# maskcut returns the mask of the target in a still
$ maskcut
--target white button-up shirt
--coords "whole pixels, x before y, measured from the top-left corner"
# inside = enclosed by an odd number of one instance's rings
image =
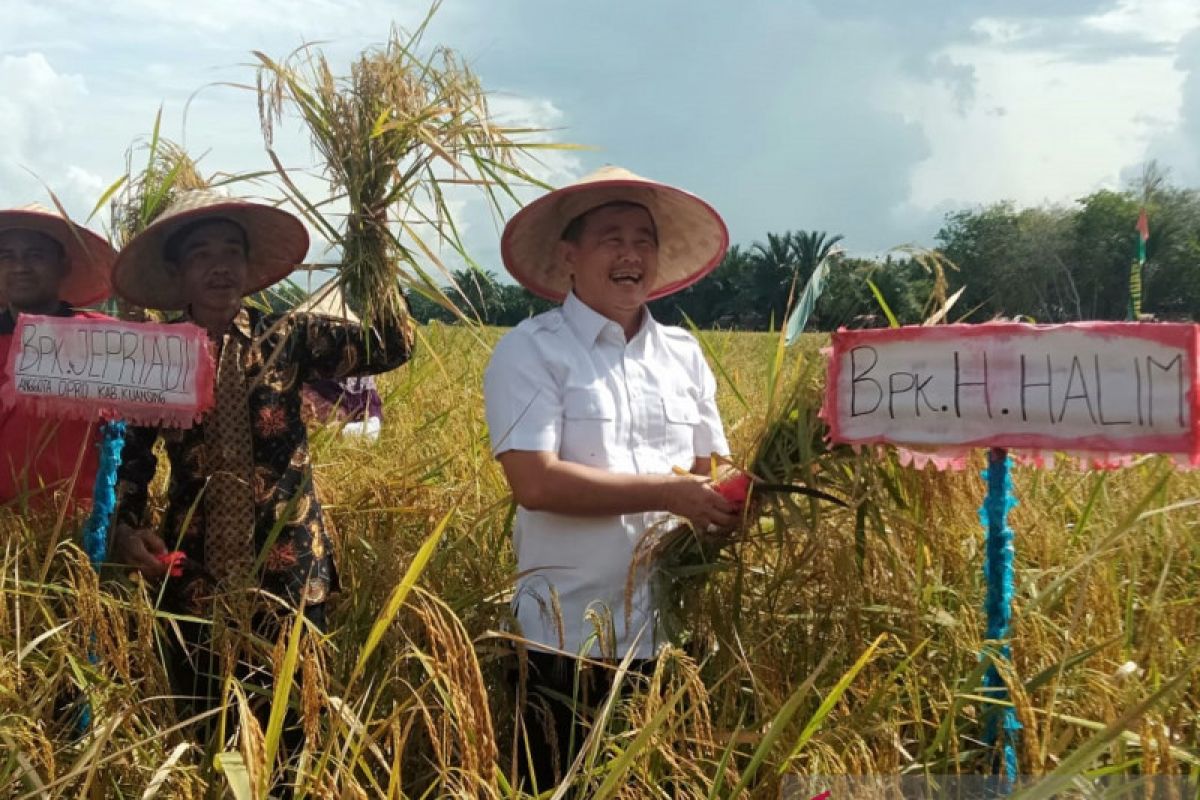
[[[510,450],[553,452],[561,459],[624,474],[668,474],[674,466],[690,469],[696,457],[729,453],[715,401],[716,382],[696,339],[680,328],[660,325],[646,311],[641,329],[628,343],[621,326],[592,310],[571,293],[561,307],[522,322],[498,342],[485,374],[486,412],[494,456]],[[622,657],[636,644],[636,658],[653,657],[658,645],[645,568],[634,581],[627,623],[626,590],[635,547],[647,530],[670,521],[665,511],[593,517],[517,509],[513,536],[520,578],[513,604],[524,636],[531,641],[571,652]]]

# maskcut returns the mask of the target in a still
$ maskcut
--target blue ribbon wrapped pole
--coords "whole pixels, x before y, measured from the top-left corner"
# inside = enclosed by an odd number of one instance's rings
[[[1009,643],[1014,587],[1014,555],[1013,532],[1007,523],[1009,512],[1017,504],[1012,489],[1009,455],[1004,448],[991,448],[988,457],[988,466],[983,475],[987,484],[987,493],[980,511],[980,519],[987,531],[984,557],[986,640],[999,643],[986,654],[992,661],[982,678],[984,695],[1001,702],[1009,701],[1008,690],[995,665],[995,659],[1011,660],[1011,649]],[[1000,746],[1000,762],[997,766],[1004,792],[1011,791],[1018,776],[1017,746],[1021,725],[1012,706],[994,706],[987,714],[984,731],[985,743],[993,747]]]
[[[100,430],[98,469],[93,490],[93,503],[90,515],[85,525],[82,538],[83,547],[93,567],[98,569],[107,557],[108,533],[109,522],[115,506],[115,487],[125,438],[126,424],[122,419],[103,423]]]
[[[98,570],[107,557],[109,524],[116,504],[115,489],[118,469],[120,465],[127,424],[122,419],[104,423],[100,427],[98,468],[94,485],[92,510],[85,524],[82,536],[82,546],[93,568]],[[91,722],[91,706],[85,701],[80,710],[78,727],[81,732],[87,730]],[[97,655],[89,649],[89,662],[97,663]]]

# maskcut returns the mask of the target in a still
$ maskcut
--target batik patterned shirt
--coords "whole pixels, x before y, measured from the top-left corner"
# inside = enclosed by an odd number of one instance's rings
[[[413,347],[413,329],[409,321],[367,328],[360,324],[314,314],[269,315],[243,308],[230,326],[229,333],[241,338],[252,435],[256,554],[261,564],[261,587],[294,605],[322,603],[338,581],[323,513],[314,491],[307,433],[300,414],[302,384],[309,381],[381,373],[407,362]],[[126,437],[118,483],[117,521],[135,528],[148,526],[148,487],[156,472],[155,440],[162,439],[171,468],[161,534],[169,549],[182,549],[193,565],[204,565],[205,515],[202,491],[208,478],[204,419],[199,424],[184,430],[130,426]],[[179,581],[184,608],[199,612],[211,588],[204,579]]]

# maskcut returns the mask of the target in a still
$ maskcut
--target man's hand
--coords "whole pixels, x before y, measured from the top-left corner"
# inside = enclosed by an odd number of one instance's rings
[[[687,473],[674,475],[666,485],[664,492],[664,505],[666,510],[678,516],[688,519],[699,532],[708,532],[710,527],[720,530],[729,530],[735,527],[739,520],[735,506],[717,492],[711,480],[699,475]]]
[[[127,565],[137,569],[143,576],[157,578],[165,576],[170,566],[158,558],[167,552],[166,543],[158,536],[148,529],[135,529],[125,524],[118,524],[113,534],[111,559],[116,563]]]
[[[700,531],[708,531],[710,526],[720,529],[732,529],[739,520],[736,507],[718,493],[709,477],[677,468],[673,474],[633,474],[619,473],[562,460],[551,452],[510,450],[500,454],[499,459],[517,503],[528,510],[582,516],[599,516],[664,511],[689,519]],[[696,461],[694,469],[707,468],[710,460]]]

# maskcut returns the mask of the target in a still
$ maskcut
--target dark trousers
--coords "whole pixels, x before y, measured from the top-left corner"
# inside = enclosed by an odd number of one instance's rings
[[[537,651],[515,656],[510,671],[510,682],[517,690],[517,698],[521,697],[520,657],[528,660],[524,686],[525,704],[518,710],[517,781],[524,784],[525,792],[541,792],[558,784],[578,754],[591,729],[591,724],[612,690],[618,664],[614,662],[599,666],[581,662],[575,658]],[[654,673],[654,659],[632,660],[628,673],[633,676],[645,676]],[[625,696],[632,689],[633,681],[627,676],[618,690]]]

